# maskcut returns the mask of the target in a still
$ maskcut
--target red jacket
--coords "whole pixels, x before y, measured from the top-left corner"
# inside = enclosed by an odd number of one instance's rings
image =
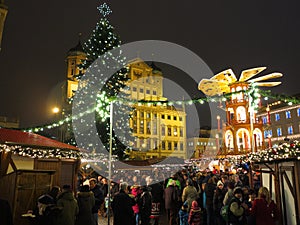
[[[254,200],[252,206],[250,213],[252,216],[256,218],[256,225],[275,225],[275,221],[278,219],[279,215],[279,213],[276,205],[273,200],[272,200],[270,204],[268,205],[266,200],[262,198],[258,198]]]

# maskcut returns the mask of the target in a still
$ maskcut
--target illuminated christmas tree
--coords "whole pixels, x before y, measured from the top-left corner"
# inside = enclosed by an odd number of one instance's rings
[[[109,133],[110,129],[109,107],[111,99],[115,98],[120,95],[121,89],[125,87],[125,83],[127,80],[127,70],[124,66],[125,58],[120,51],[112,53],[110,51],[120,46],[121,42],[119,37],[114,32],[114,28],[110,23],[106,16],[111,13],[111,11],[106,3],[105,3],[98,7],[98,9],[103,16],[97,24],[90,37],[83,45],[83,50],[86,54],[86,58],[78,66],[82,72],[76,77],[80,81],[78,90],[75,94],[76,102],[80,102],[75,106],[77,111],[84,112],[89,111],[95,117],[97,132],[97,134],[91,129],[95,124],[86,119],[81,117],[75,118],[79,127],[73,126],[73,131],[76,135],[76,145],[84,148],[90,152],[102,152],[101,148],[105,147],[108,151],[110,137]],[[124,159],[126,147],[123,143],[124,136],[122,135],[117,136],[114,131],[112,140],[113,150],[113,154],[118,156],[119,159]],[[91,140],[95,135],[100,137],[101,142],[104,146],[100,146]],[[96,102],[87,103],[87,96],[95,97]],[[109,76],[105,75],[105,71],[113,71],[117,68],[122,68],[115,70],[116,72]],[[127,122],[119,120],[113,122],[120,124],[124,124]],[[73,137],[67,141],[74,144],[75,137]],[[73,106],[73,115],[74,113],[74,104]],[[98,60],[100,56],[102,60]],[[77,94],[79,91],[82,94]],[[73,119],[73,124],[74,126],[74,117]]]

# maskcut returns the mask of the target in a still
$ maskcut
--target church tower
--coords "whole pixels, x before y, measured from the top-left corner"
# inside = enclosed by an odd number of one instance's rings
[[[0,52],[1,50],[1,46],[2,38],[4,27],[5,20],[8,12],[8,8],[7,7],[4,3],[4,0],[0,0]]]
[[[66,57],[67,67],[67,82],[66,95],[66,99],[67,99],[71,98],[74,94],[78,87],[78,81],[77,77],[80,73],[81,72],[78,67],[78,66],[81,62],[83,60],[86,58],[86,52],[85,54],[82,46],[80,40],[79,40],[78,44],[73,48],[71,48],[68,52],[67,59]]]

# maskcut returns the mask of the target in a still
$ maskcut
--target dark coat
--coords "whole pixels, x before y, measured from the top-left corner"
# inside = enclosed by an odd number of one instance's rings
[[[214,194],[213,201],[213,208],[215,212],[215,214],[216,212],[218,216],[223,205],[223,201],[226,193],[226,190],[217,188]]]
[[[229,205],[229,210],[228,212],[229,222],[234,225],[244,225],[247,223],[246,218],[246,211],[241,205],[242,202],[237,198],[235,196],[230,200]]]
[[[216,187],[216,184],[212,183],[206,183],[204,191],[206,195],[206,205],[211,205],[212,207],[213,203],[213,198]]]
[[[114,217],[114,225],[135,225],[134,214],[132,207],[135,203],[135,201],[127,194],[122,190],[120,190],[120,192],[115,195],[113,199],[112,206],[111,204],[112,208]]]
[[[179,207],[180,201],[179,190],[178,186],[171,186],[173,185],[169,186],[165,189],[165,209],[178,209]]]
[[[55,224],[58,225],[74,225],[75,223],[76,215],[77,215],[79,211],[79,207],[78,206],[77,201],[71,191],[65,191],[64,193],[63,191],[59,197],[58,195],[57,206],[62,207],[62,209],[61,213],[57,216],[56,220],[57,220]]]
[[[104,201],[104,198],[102,190],[101,190],[99,185],[98,184],[92,189],[90,190],[93,192],[95,199],[95,205],[93,206],[92,213],[98,213],[98,209],[99,210],[101,205]]]
[[[0,213],[1,225],[13,225],[13,219],[11,209],[9,203],[5,200],[0,199]]]
[[[79,192],[78,195],[77,199],[79,208],[79,213],[76,220],[76,225],[83,225],[92,224],[93,219],[92,216],[92,209],[95,204],[95,200],[94,195],[92,192]]]

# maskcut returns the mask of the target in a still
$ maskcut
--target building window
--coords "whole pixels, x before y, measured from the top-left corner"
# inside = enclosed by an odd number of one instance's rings
[[[291,112],[290,111],[286,111],[286,119],[290,119],[291,117]]]
[[[133,92],[136,92],[137,90],[136,86],[135,88],[134,86],[132,89]]]
[[[144,92],[143,88],[140,88],[140,93],[144,93]]]
[[[179,117],[179,121],[182,121],[182,117],[180,115]]]
[[[162,119],[165,119],[165,115],[163,113],[161,116]]]
[[[172,142],[168,142],[168,150],[172,150]]]
[[[183,137],[183,128],[181,126],[180,131],[180,137]]]
[[[161,130],[161,135],[164,136],[165,136],[165,127],[166,126],[162,125]]]
[[[291,125],[292,126],[288,126],[288,133],[289,135],[293,134],[293,126]]]
[[[174,150],[178,150],[178,142],[174,142]]]
[[[298,108],[297,111],[297,115],[299,118],[300,114],[300,108]]]
[[[144,118],[144,112],[140,112],[140,118]]]
[[[146,94],[150,94],[150,90],[146,90]]]
[[[140,122],[140,128],[139,133],[142,134],[144,133],[144,122],[142,119]]]
[[[275,121],[279,121],[280,119],[280,115],[281,114],[277,113],[275,115]]]
[[[147,134],[151,134],[151,122],[149,120],[147,123]]]
[[[267,138],[272,137],[272,130],[265,130],[264,133],[264,138]]]
[[[171,120],[171,116],[169,115],[167,116],[168,120]]]
[[[267,116],[263,116],[262,119],[263,124],[267,124],[268,122]]]
[[[173,136],[177,136],[178,135],[177,128],[178,127],[174,127],[173,130]]]
[[[147,119],[151,118],[151,113],[147,112],[146,113],[146,118],[149,118]]]
[[[183,143],[184,142],[180,142],[180,150],[183,151],[184,150]]]
[[[157,122],[155,121],[153,121],[153,128],[152,126],[153,135],[157,135]]]
[[[172,118],[176,121],[177,120],[177,116],[175,116]]]
[[[277,128],[277,135],[278,137],[282,136],[282,129],[281,128]]]
[[[165,150],[165,141],[162,141],[162,150]]]
[[[153,91],[153,95],[157,95],[157,92],[155,91]]]
[[[173,129],[170,127],[166,128],[168,129],[167,133],[168,131],[168,136],[171,136],[172,134],[171,130]]]

